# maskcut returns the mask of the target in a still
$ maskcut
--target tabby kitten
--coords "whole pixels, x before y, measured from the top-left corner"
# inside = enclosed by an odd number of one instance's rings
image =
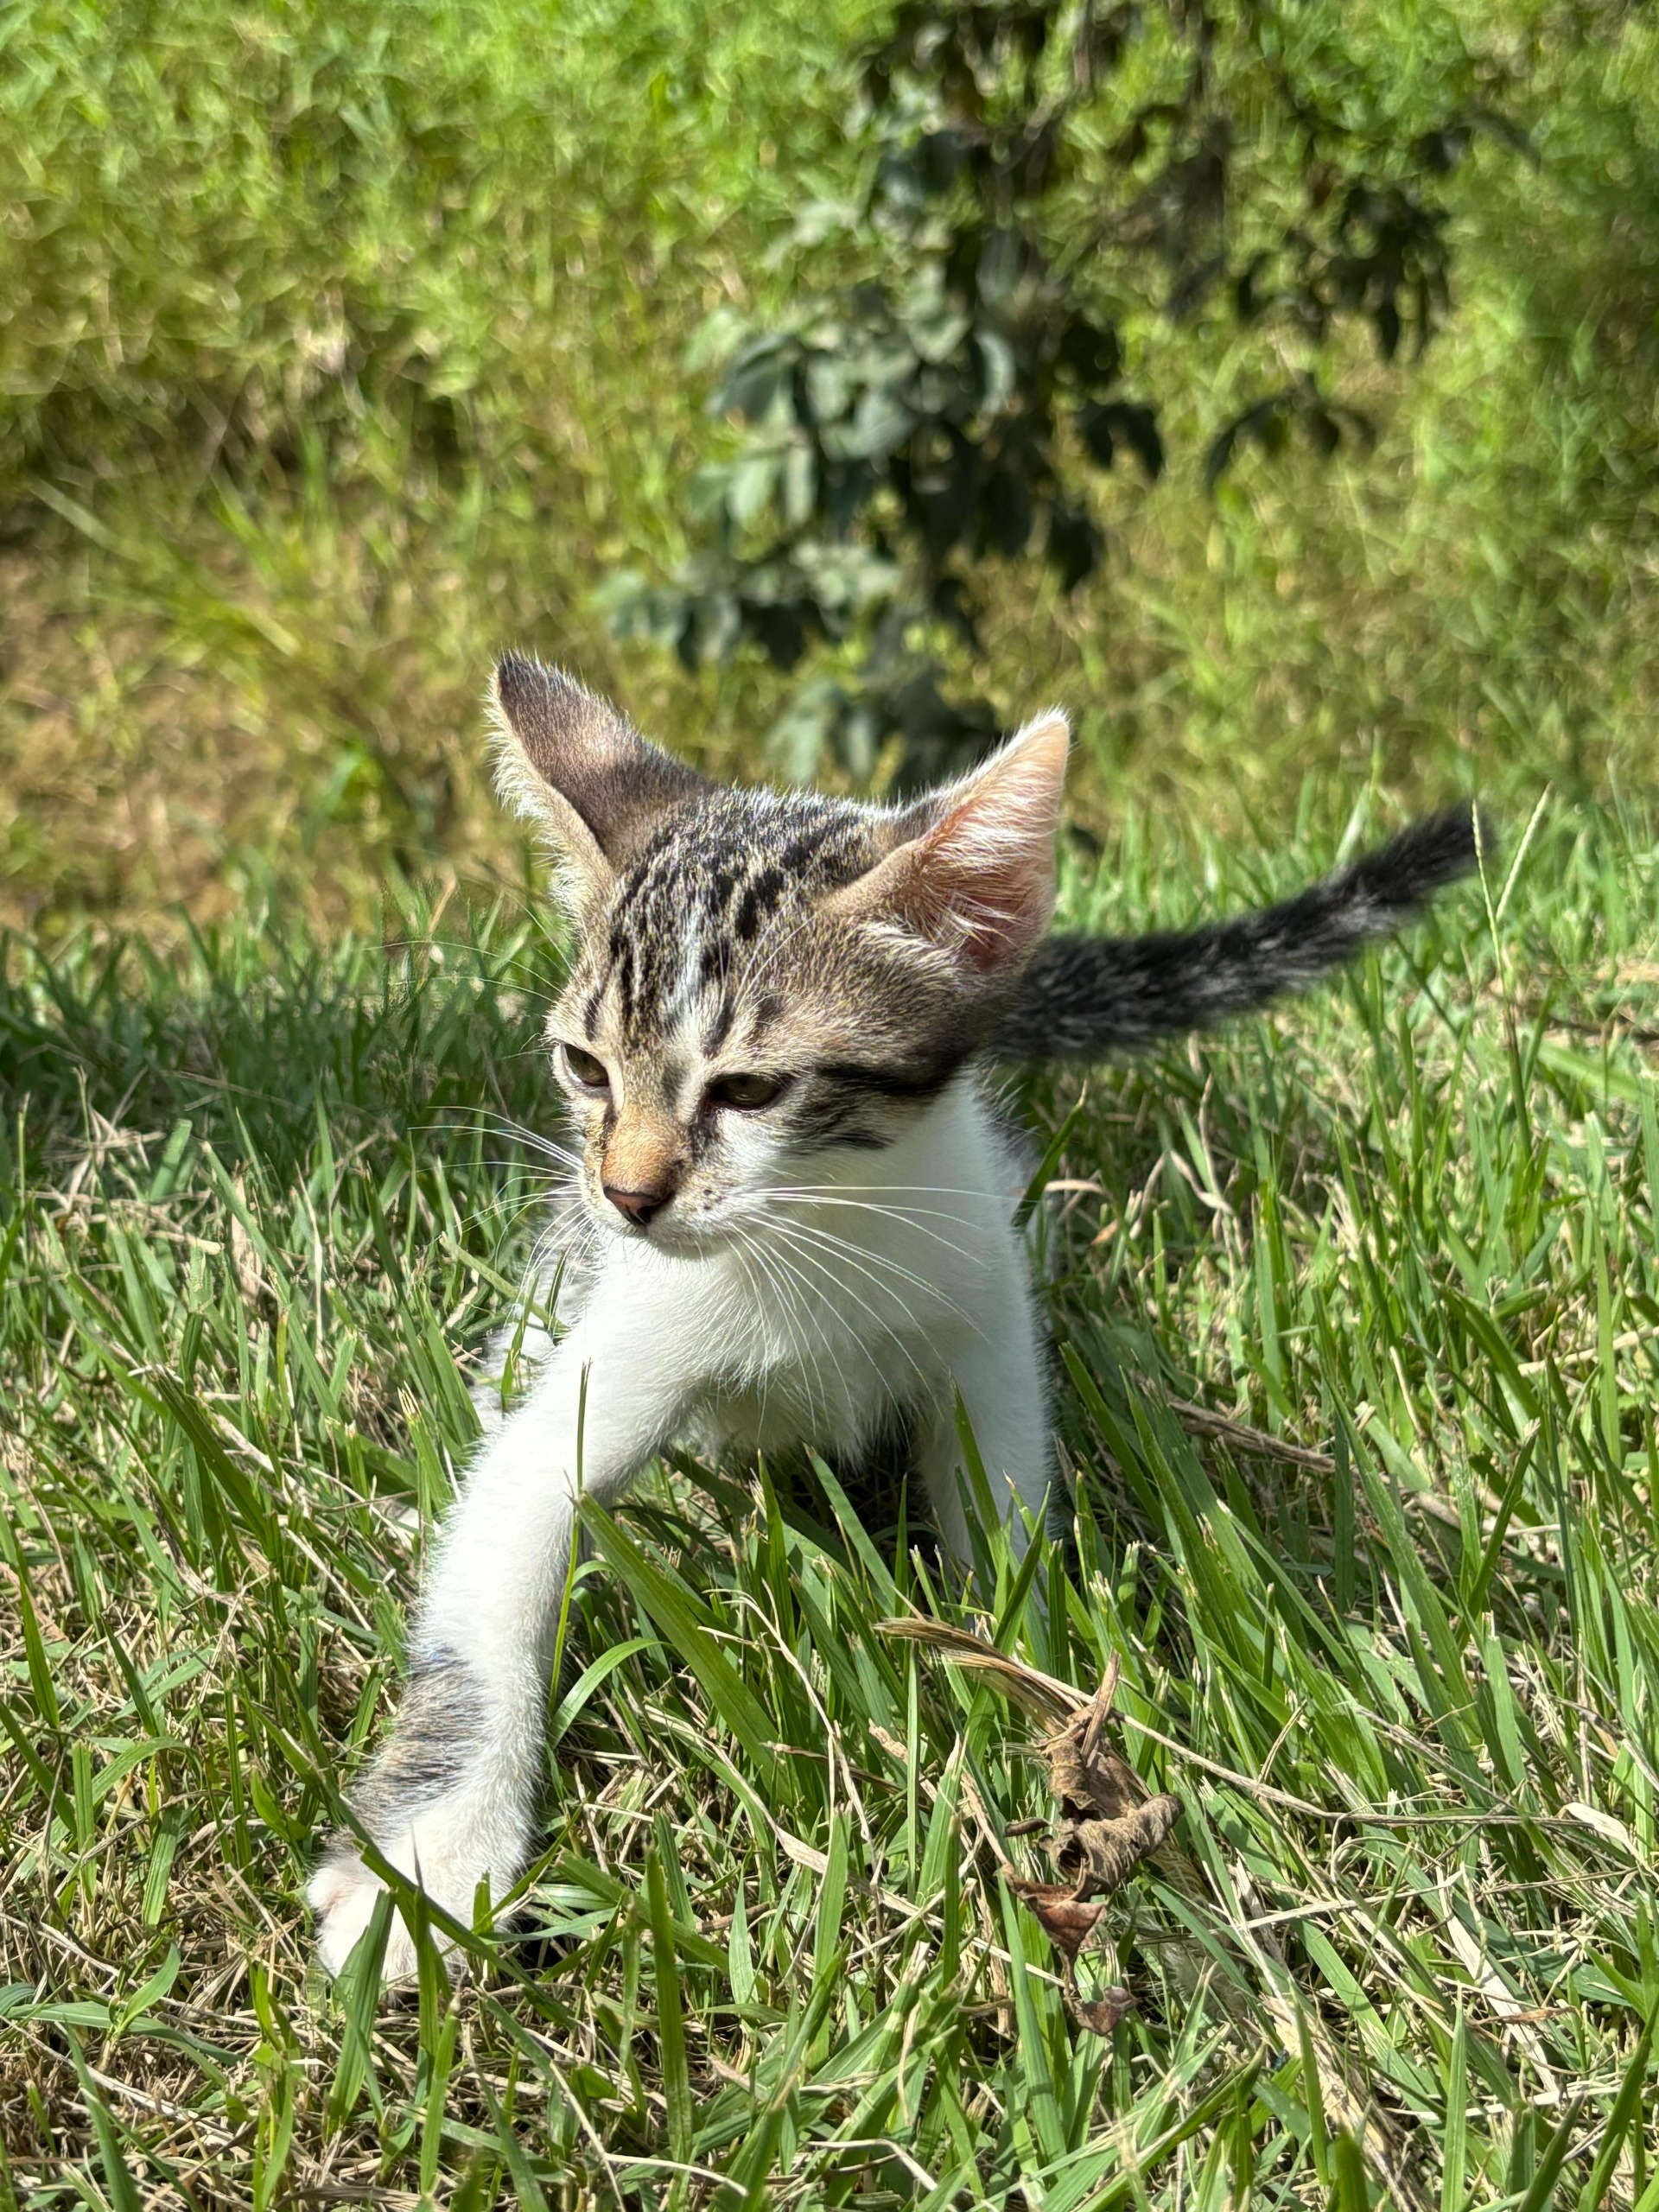
[[[1240,921],[1142,940],[1048,938],[1068,724],[1046,712],[965,779],[905,807],[711,784],[642,740],[618,713],[562,674],[512,654],[495,671],[499,779],[505,796],[550,834],[579,949],[547,1028],[554,1071],[582,1141],[559,1220],[558,1335],[524,1344],[535,1377],[513,1412],[494,1421],[436,1546],[411,1637],[410,1677],[391,1737],[355,1794],[355,1810],[387,1858],[463,1921],[483,1878],[499,1899],[521,1872],[531,1848],[550,1649],[579,1492],[613,1501],[645,1461],[677,1438],[710,1452],[811,1446],[846,1460],[904,1433],[943,1540],[960,1556],[969,1548],[955,1411],[958,1396],[1017,1541],[1042,1519],[1057,1470],[1046,1403],[1042,1331],[1014,1208],[1029,1166],[988,1100],[985,1071],[998,1057],[1094,1057],[1263,1003],[1395,927],[1475,857],[1469,809],[1427,823],[1286,904]],[[310,1882],[324,1965],[337,1971],[366,1924],[380,1884],[341,1837]],[[412,1942],[395,1922],[385,1970],[411,1971]]]

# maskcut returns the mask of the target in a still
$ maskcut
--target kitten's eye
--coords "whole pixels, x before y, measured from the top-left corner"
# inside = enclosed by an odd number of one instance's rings
[[[576,1083],[585,1089],[599,1092],[609,1089],[609,1077],[604,1064],[594,1055],[566,1043],[561,1048],[567,1068]]]
[[[757,1111],[773,1103],[787,1086],[789,1078],[753,1073],[738,1073],[719,1078],[709,1085],[705,1098],[710,1105],[728,1107],[747,1112]]]

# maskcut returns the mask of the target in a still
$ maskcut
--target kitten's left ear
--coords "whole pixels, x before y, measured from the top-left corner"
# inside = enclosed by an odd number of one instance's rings
[[[1020,968],[1049,925],[1054,899],[1054,851],[1069,746],[1067,717],[1054,709],[1026,725],[978,770],[910,809],[893,826],[900,841],[868,874],[832,896],[826,909],[846,918],[888,924],[931,943],[989,982]]]
[[[648,743],[613,705],[590,693],[568,676],[518,653],[506,653],[497,664],[491,697],[497,725],[496,781],[505,801],[548,830],[566,865],[579,904],[587,905],[607,894],[618,872],[639,854],[669,810],[710,787],[696,772]]]

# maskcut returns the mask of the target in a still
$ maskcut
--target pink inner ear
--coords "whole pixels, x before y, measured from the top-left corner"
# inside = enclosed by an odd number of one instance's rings
[[[1044,874],[1030,855],[1011,844],[1006,851],[984,851],[979,823],[952,815],[924,841],[917,857],[915,887],[921,893],[915,918],[934,938],[950,942],[974,968],[987,973],[1020,957],[1046,926],[1051,902]]]
[[[916,843],[906,905],[913,921],[936,939],[948,942],[976,969],[988,975],[1027,956],[1047,926],[1053,904],[1055,840],[1068,744],[1065,720],[1052,715],[1021,732],[962,789],[943,818]]]

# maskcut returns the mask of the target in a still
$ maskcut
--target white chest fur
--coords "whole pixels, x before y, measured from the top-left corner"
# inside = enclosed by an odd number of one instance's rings
[[[685,1407],[688,1434],[711,1445],[772,1450],[806,1444],[825,1451],[855,1452],[894,1414],[951,1404],[953,1390],[969,1370],[998,1361],[999,1348],[1027,1338],[1027,1259],[1013,1220],[1020,1187],[1019,1164],[974,1084],[960,1082],[931,1106],[897,1142],[883,1149],[822,1154],[810,1182],[782,1182],[752,1193],[721,1247],[698,1257],[673,1256],[641,1240],[615,1240],[592,1281],[578,1317],[602,1333],[607,1316],[634,1328],[646,1312],[677,1348],[672,1363],[691,1384]]]

